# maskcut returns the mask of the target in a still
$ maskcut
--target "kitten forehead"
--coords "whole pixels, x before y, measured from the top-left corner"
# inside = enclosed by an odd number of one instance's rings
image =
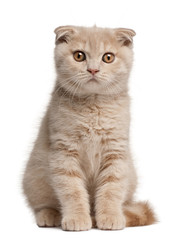
[[[73,39],[72,43],[79,43],[79,46],[86,51],[89,52],[91,51],[92,54],[96,54],[97,52],[112,51],[116,51],[116,47],[118,44],[118,43],[113,33],[113,30],[111,29],[106,29],[95,27],[90,28],[78,27],[75,35]]]
[[[93,27],[88,28],[82,27],[78,27],[77,30],[77,35],[81,38],[79,39],[85,42],[87,41],[87,39],[89,40],[90,44],[94,45],[98,42],[102,42],[106,43],[110,41],[115,39],[115,37],[113,33],[113,29]]]

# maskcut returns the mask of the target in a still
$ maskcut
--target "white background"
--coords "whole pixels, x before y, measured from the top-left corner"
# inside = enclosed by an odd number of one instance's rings
[[[154,0],[150,1],[142,0],[104,1],[94,0],[70,0],[58,1],[50,0],[12,1],[5,0],[0,2],[0,132],[1,149],[0,162],[0,195],[1,206],[0,217],[0,231],[1,239],[90,239],[94,238],[117,239],[181,239],[180,229],[181,199],[180,193],[181,171],[180,165],[181,157],[181,75],[181,24],[180,1]],[[125,27],[132,28],[138,33],[134,39],[135,60],[130,82],[130,94],[132,98],[132,120],[131,129],[132,149],[139,176],[139,184],[137,194],[138,199],[151,201],[160,220],[158,224],[146,227],[128,228],[122,231],[109,231],[91,230],[87,232],[64,232],[59,229],[46,229],[38,228],[30,211],[26,206],[21,190],[21,181],[23,170],[37,132],[39,123],[42,115],[48,102],[55,78],[53,58],[54,38],[53,30],[60,25],[69,25],[67,24],[89,26],[95,25],[105,27]]]

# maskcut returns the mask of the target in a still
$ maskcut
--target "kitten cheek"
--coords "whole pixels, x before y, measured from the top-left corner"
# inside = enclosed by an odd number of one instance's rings
[[[70,64],[69,62],[70,66],[72,66],[74,69],[74,71],[78,71],[81,72],[79,71],[84,72],[85,71],[86,73],[87,66],[84,60],[84,62],[76,62],[74,59],[73,62],[72,60]]]
[[[117,73],[120,73],[120,75],[124,74],[128,74],[128,70],[129,72],[128,68],[124,65],[119,69],[121,70]]]
[[[129,71],[129,66],[127,65],[123,62],[120,63],[120,64],[116,66],[113,70],[113,74],[115,71],[117,74],[118,75],[127,74]]]

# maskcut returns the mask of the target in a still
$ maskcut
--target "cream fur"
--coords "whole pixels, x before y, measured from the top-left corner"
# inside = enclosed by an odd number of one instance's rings
[[[153,214],[147,204],[133,202],[133,195],[136,189],[137,179],[130,153],[129,144],[129,129],[130,121],[128,87],[128,80],[133,61],[132,41],[135,31],[128,29],[117,29],[89,28],[66,26],[55,29],[56,36],[55,59],[57,75],[57,79],[50,103],[44,118],[36,141],[25,171],[23,183],[24,192],[30,205],[34,212],[38,226],[56,226],[61,225],[63,230],[89,230],[92,226],[92,219],[95,218],[95,225],[100,229],[122,229],[126,226],[143,225],[154,223],[155,219]],[[115,53],[115,59],[113,63],[108,64],[102,61],[102,55],[107,52]],[[83,51],[86,55],[86,61],[76,62],[73,57],[73,51]],[[100,70],[90,82],[92,77],[87,68]]]

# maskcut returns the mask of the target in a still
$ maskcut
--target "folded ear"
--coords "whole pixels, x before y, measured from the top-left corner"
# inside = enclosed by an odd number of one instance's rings
[[[57,28],[54,31],[56,35],[55,43],[57,44],[65,42],[68,43],[71,39],[74,33],[76,32],[74,27],[70,26],[61,26]]]
[[[117,40],[125,46],[129,46],[128,47],[132,45],[133,39],[133,38],[136,34],[134,30],[130,29],[122,28],[117,28],[116,30],[115,28],[115,33]]]

